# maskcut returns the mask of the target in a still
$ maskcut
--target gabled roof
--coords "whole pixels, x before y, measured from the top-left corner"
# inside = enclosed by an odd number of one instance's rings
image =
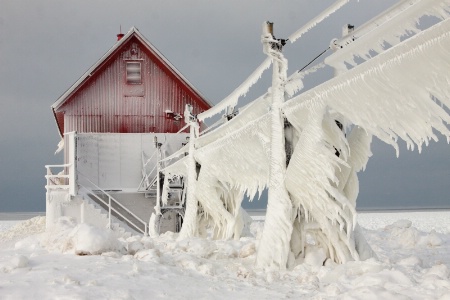
[[[158,49],[154,46],[140,33],[136,27],[132,27],[120,40],[115,43],[111,49],[107,52],[92,66],[88,69],[86,73],[79,78],[64,94],[59,97],[59,98],[51,107],[54,112],[65,103],[65,101],[69,99],[72,94],[78,90],[89,77],[91,77],[108,58],[114,54],[116,50],[126,43],[130,38],[134,36],[156,56],[178,77],[188,86],[202,99],[211,107],[213,106],[182,74],[160,53]]]

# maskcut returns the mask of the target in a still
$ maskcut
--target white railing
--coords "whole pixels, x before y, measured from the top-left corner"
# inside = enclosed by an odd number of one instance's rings
[[[148,164],[149,164],[157,152],[156,150],[149,158],[145,158],[145,154],[146,153],[142,152],[142,175],[143,177],[139,185],[137,190],[140,191],[145,191],[150,189],[154,184],[157,180],[157,176],[151,181],[150,182],[150,177],[157,168],[158,162],[158,158],[155,165],[151,171],[147,173],[146,169]]]
[[[48,190],[54,190],[58,189],[69,190],[70,188],[71,180],[67,170],[73,165],[71,164],[65,164],[61,165],[46,165],[45,167],[47,170],[45,177],[47,181],[46,188]],[[54,174],[54,170],[51,169],[62,169],[62,171],[61,171],[56,174]]]
[[[136,230],[142,233],[147,236],[148,234],[148,224],[127,208],[114,198],[108,193],[99,187],[85,176],[81,173],[77,173],[82,176],[83,176],[85,180],[89,182],[95,189],[95,191],[84,186],[80,185],[86,192],[87,197],[91,195],[94,197],[108,208],[108,228],[111,228],[111,221],[112,213],[114,213],[121,218],[126,221],[127,224],[131,226]],[[139,223],[144,226],[144,230],[124,215],[117,209],[113,206],[119,207],[133,217]],[[106,200],[98,195],[98,191],[109,199]]]

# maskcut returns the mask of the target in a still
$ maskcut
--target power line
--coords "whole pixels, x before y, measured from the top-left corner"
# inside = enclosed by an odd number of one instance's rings
[[[325,53],[331,48],[329,47],[326,49],[318,55],[306,65],[297,72],[299,73],[309,66],[311,64]]]

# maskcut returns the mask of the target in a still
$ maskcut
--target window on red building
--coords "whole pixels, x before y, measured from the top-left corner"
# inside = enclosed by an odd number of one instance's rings
[[[128,84],[141,84],[142,82],[141,62],[133,61],[129,61],[131,62],[126,62],[126,79]]]

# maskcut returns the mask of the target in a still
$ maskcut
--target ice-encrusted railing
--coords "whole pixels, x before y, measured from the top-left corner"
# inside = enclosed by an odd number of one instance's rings
[[[70,186],[70,176],[68,170],[72,165],[73,164],[64,164],[60,165],[46,165],[45,167],[47,170],[45,177],[47,181],[46,188],[48,190],[54,190],[58,189],[69,190]],[[57,173],[56,174],[55,169],[62,169],[62,171],[61,171]]]
[[[79,172],[78,172],[92,187],[90,188],[80,184],[81,189],[84,193],[88,197],[92,196],[108,208],[108,228],[112,229],[111,228],[112,221],[112,217],[114,214],[125,221],[127,225],[131,226],[135,230],[147,236],[148,234],[148,223],[144,221],[139,217],[127,208],[117,200],[111,195],[90,180],[86,176]],[[123,210],[132,217],[135,221],[132,220],[119,211],[119,209]],[[107,196],[108,201],[98,195]],[[144,230],[139,225],[143,226]]]

